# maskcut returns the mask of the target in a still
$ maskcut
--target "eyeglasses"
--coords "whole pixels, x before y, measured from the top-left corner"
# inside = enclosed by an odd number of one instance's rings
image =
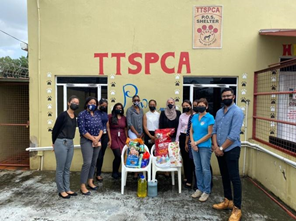
[[[222,98],[229,98],[233,96],[234,95],[223,95]]]

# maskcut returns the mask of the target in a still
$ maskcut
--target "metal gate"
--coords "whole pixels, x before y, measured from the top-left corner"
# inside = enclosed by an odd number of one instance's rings
[[[24,150],[29,146],[29,85],[27,82],[15,83],[0,82],[0,166],[29,166],[29,153]]]

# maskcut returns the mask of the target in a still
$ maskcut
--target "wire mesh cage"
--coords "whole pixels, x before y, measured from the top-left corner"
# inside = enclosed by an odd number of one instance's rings
[[[253,139],[257,140],[289,154],[296,156],[296,59],[292,59],[287,61],[263,70],[255,72],[254,85],[254,99],[253,122]]]

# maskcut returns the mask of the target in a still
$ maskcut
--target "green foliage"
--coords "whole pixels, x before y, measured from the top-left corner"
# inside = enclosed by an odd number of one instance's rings
[[[28,78],[28,60],[27,58],[23,56],[17,59],[13,59],[8,56],[0,58],[0,78]]]

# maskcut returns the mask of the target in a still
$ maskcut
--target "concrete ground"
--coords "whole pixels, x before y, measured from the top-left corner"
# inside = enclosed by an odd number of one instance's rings
[[[208,201],[204,203],[190,197],[194,190],[183,189],[181,194],[178,194],[178,186],[171,186],[170,180],[159,174],[158,196],[155,198],[138,198],[136,194],[137,188],[137,181],[133,181],[132,176],[128,176],[127,186],[125,190],[125,194],[121,196],[120,189],[121,184],[120,180],[113,180],[108,173],[103,174],[104,181],[98,184],[100,188],[96,191],[92,191],[91,196],[84,196],[79,193],[78,196],[67,199],[60,198],[56,192],[55,175],[54,171],[17,171],[0,170],[0,220],[27,221],[53,221],[57,220],[64,221],[71,221],[108,220],[112,221],[135,220],[204,220],[227,220],[232,211],[217,211],[212,208],[212,204],[223,200],[221,181],[221,177],[214,177],[214,185],[212,193]],[[242,178],[243,188],[243,216],[242,220],[293,220],[277,205],[260,190],[252,184],[248,178]],[[74,192],[79,190],[79,172],[71,172],[71,187]]]

